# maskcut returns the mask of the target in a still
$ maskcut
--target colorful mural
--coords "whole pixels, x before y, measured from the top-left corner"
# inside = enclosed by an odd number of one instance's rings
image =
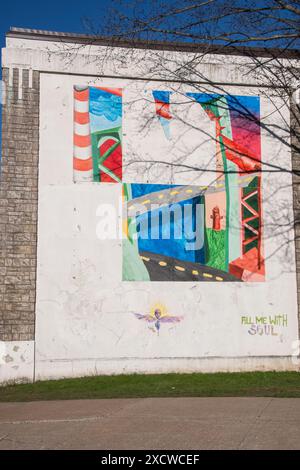
[[[261,189],[262,182],[260,138],[260,117],[259,98],[254,96],[238,96],[201,93],[185,93],[191,104],[200,106],[214,124],[216,177],[214,184],[202,186],[126,183],[123,178],[123,198],[126,210],[123,222],[124,237],[123,244],[123,280],[133,281],[264,281],[265,272],[262,237],[262,212]],[[122,183],[122,90],[118,88],[76,86],[74,90],[74,181]],[[165,138],[170,141],[173,137],[170,130],[172,118],[170,98],[173,92],[153,90],[153,110],[161,123]]]
[[[200,104],[211,120],[215,122],[216,142],[217,150],[216,154],[217,168],[221,169],[221,178],[224,182],[225,187],[226,211],[225,242],[225,269],[242,280],[262,281],[265,274],[262,247],[261,169],[260,127],[259,122],[260,113],[258,97],[208,95],[196,93],[187,93],[187,95]],[[242,178],[245,184],[240,184]]]
[[[213,95],[197,93],[187,93],[187,97],[199,104],[215,124],[216,162],[216,180],[214,184],[205,187],[132,183],[123,185],[123,196],[127,214],[123,224],[125,236],[123,244],[123,280],[140,281],[264,281],[265,273],[262,238],[261,165],[259,110],[259,97],[254,97]],[[170,93],[153,91],[156,112],[163,126],[166,137],[170,139],[169,122],[171,118],[169,101]]]
[[[99,182],[120,183],[122,179],[122,90],[118,88],[94,87],[80,87],[76,86],[74,89],[74,155],[73,159],[74,181],[90,181]]]

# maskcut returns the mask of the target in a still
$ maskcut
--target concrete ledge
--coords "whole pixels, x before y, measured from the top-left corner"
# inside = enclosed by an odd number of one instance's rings
[[[300,359],[296,357],[290,357],[273,357],[231,357],[223,358],[219,357],[201,358],[116,358],[102,359],[98,358],[76,359],[65,359],[37,360],[36,367],[36,380],[58,379],[68,377],[74,377],[139,373],[143,374],[160,373],[187,373],[200,372],[204,373],[227,372],[271,371],[300,371]]]

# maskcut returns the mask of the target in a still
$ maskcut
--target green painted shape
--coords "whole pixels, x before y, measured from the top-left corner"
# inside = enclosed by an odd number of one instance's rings
[[[116,127],[112,128],[96,131],[91,134],[94,135],[100,138],[102,137],[111,136],[117,137],[120,141],[121,143],[122,141],[122,137],[121,126]]]
[[[122,181],[104,167],[102,165],[105,160],[115,149],[118,145],[122,145],[122,130],[121,126],[119,126],[114,128],[102,130],[91,133],[92,150],[93,170],[93,182],[100,182],[100,175],[99,170],[101,170],[107,174],[108,174],[118,182]],[[100,157],[99,154],[98,144],[100,139],[104,137],[110,137],[118,139],[118,143],[112,146],[112,148],[107,151],[104,155]]]
[[[230,196],[229,185],[228,174],[226,173],[227,169],[227,161],[224,149],[224,147],[221,137],[220,139],[220,144],[222,156],[224,170],[225,174],[224,177],[225,181],[226,203],[226,219],[225,240],[225,265],[226,271],[229,271],[229,228],[230,206]]]
[[[140,257],[138,252],[136,248],[128,239],[124,239],[122,245],[123,262],[122,263],[122,281],[150,281],[150,277],[146,267]]]
[[[226,235],[226,231],[224,230],[216,231],[207,227],[206,231],[207,249],[207,253],[206,251],[207,256],[206,265],[225,271],[227,271],[226,258],[226,249],[225,245]]]
[[[228,271],[229,263],[235,259],[241,257],[241,235],[240,212],[240,198],[238,184],[238,173],[227,173],[230,171],[238,171],[238,167],[232,162],[226,158],[225,149],[226,148],[221,137],[219,137],[225,176],[226,204],[226,232],[225,236],[226,256],[226,271]],[[222,134],[228,138],[232,139],[232,135],[230,114],[226,96],[220,96],[202,104],[202,106],[205,110],[209,109],[216,117],[220,117],[220,125],[223,127]]]
[[[123,183],[123,188],[125,200],[128,201],[132,199],[132,195],[131,184],[127,183]]]
[[[137,251],[138,251],[138,246],[136,234],[137,233],[136,226],[136,218],[129,218],[131,217],[127,218],[128,230],[128,238],[130,242],[130,243],[134,245]],[[127,202],[131,200],[132,199],[132,195],[131,184],[129,183],[123,183],[123,189],[124,197]]]
[[[128,238],[123,239],[122,248],[122,256],[123,260],[122,265],[122,277],[123,281],[150,281],[150,277],[145,265],[140,257],[138,249],[138,244],[136,236],[137,231],[136,228],[136,218],[127,218],[128,226]],[[132,198],[131,184],[127,183],[123,183],[123,190],[125,201],[129,202]]]
[[[241,233],[240,210],[240,190],[238,186],[238,181],[237,174],[229,174],[229,192],[230,196],[229,215],[229,225],[228,229],[229,233],[229,248],[228,259],[229,263],[235,259],[240,258],[241,254]],[[231,165],[229,165],[227,169],[231,169]]]
[[[240,211],[240,190],[238,184],[238,173],[227,173],[231,171],[238,172],[238,168],[237,165],[226,158],[225,150],[226,148],[223,143],[221,136],[220,141],[224,166],[226,172],[225,177],[226,197],[226,226],[228,230],[227,239],[227,267],[230,262],[240,257],[241,255],[241,234]],[[221,116],[220,125],[225,128],[222,131],[223,135],[232,140],[231,122],[229,109],[226,97],[221,97],[219,100],[219,115]]]
[[[226,199],[226,220],[225,239],[224,243],[225,249],[225,270],[228,271],[229,263],[229,223],[228,223],[230,215],[229,206],[230,208],[230,200],[229,183],[227,171],[227,161],[224,149],[225,149],[221,136],[220,139],[220,145],[222,157],[224,172]],[[223,97],[218,97],[211,100],[205,103],[201,104],[204,110],[209,110],[217,117],[222,116],[224,107],[224,98],[225,100],[225,108],[227,105],[227,100]],[[220,123],[223,121],[221,125],[226,128],[222,130],[227,137],[231,137],[231,129],[228,129],[228,122],[221,118]]]
[[[100,177],[98,165],[98,159],[99,153],[97,145],[98,145],[98,140],[96,135],[95,134],[91,134],[92,151],[93,171],[93,181],[96,182],[100,182]]]

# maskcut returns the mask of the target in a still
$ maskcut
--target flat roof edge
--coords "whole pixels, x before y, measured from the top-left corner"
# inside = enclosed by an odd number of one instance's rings
[[[127,48],[132,48],[156,50],[163,50],[200,53],[206,53],[222,55],[229,55],[282,58],[296,59],[300,59],[300,51],[295,49],[266,48],[256,47],[230,46],[206,44],[202,43],[167,42],[151,40],[147,41],[134,39],[131,40],[118,37],[104,37],[100,36],[74,33],[60,32],[11,27],[9,32],[6,33],[6,37],[34,40],[40,40],[58,42],[68,42],[91,45],[120,47]]]

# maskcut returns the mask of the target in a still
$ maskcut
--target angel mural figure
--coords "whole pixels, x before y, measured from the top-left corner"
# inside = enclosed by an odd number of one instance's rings
[[[162,307],[157,307],[149,314],[145,315],[137,313],[133,314],[140,320],[143,320],[150,324],[154,324],[154,328],[149,325],[150,329],[155,332],[159,335],[160,327],[161,329],[161,324],[166,323],[172,323],[170,324],[179,323],[182,319],[184,317],[179,316],[175,316],[169,315],[164,312]]]

